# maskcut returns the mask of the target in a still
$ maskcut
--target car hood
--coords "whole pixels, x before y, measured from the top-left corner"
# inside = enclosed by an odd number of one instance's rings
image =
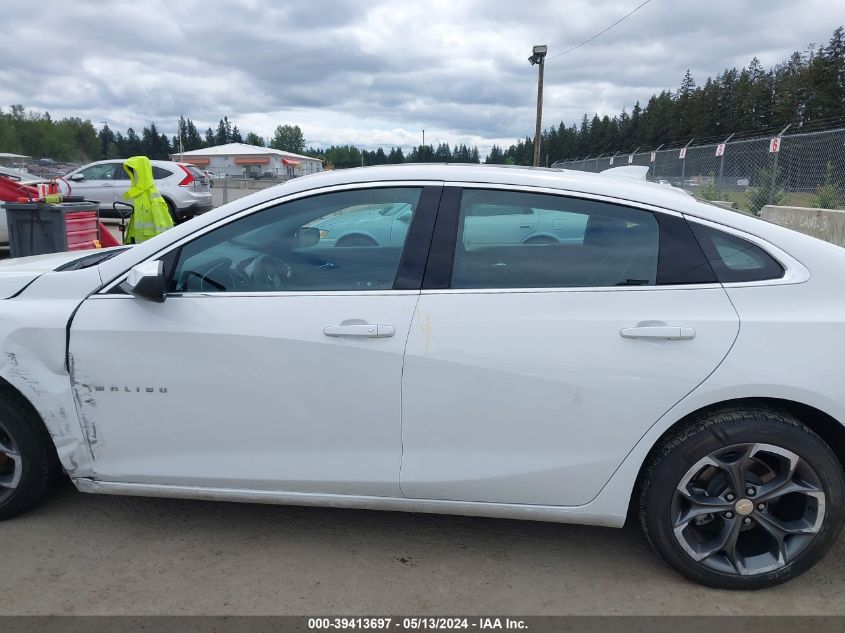
[[[64,252],[17,258],[0,261],[0,298],[5,299],[15,296],[33,281],[45,273],[52,271],[61,266],[91,254],[91,251],[78,251],[76,252]]]

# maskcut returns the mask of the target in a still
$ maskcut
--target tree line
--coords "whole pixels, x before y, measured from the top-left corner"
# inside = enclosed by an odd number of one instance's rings
[[[7,110],[0,108],[0,151],[26,155],[35,158],[49,158],[63,162],[79,162],[144,155],[154,159],[167,160],[170,154],[234,142],[271,147],[286,151],[300,153],[304,150],[305,140],[301,129],[294,125],[279,125],[266,144],[264,138],[253,132],[242,134],[237,125],[231,122],[227,115],[220,119],[216,129],[209,127],[202,134],[190,118],[179,117],[176,134],[169,136],[152,123],[142,128],[139,134],[132,126],[124,132],[114,131],[105,123],[98,131],[90,121],[75,117],[54,120],[48,112],[27,111],[23,105],[13,105]]]
[[[464,144],[451,146],[447,143],[441,143],[436,147],[431,144],[415,146],[406,154],[401,147],[392,147],[386,152],[381,146],[375,150],[362,150],[352,145],[332,146],[326,149],[310,148],[305,151],[306,154],[323,160],[326,168],[347,168],[361,166],[407,163],[438,162],[481,163],[479,151],[475,146],[471,148]]]
[[[828,126],[845,123],[845,35],[841,25],[833,33],[827,45],[819,47],[810,44],[805,51],[796,51],[786,60],[767,70],[755,56],[743,69],[731,68],[697,86],[688,69],[676,91],[664,90],[649,98],[644,107],[637,101],[629,114],[625,108],[617,116],[584,115],[579,124],[567,125],[562,122],[543,131],[541,143],[542,162],[601,155],[611,152],[679,145],[693,139],[699,142],[723,140],[732,133],[779,130],[790,124],[794,130],[810,126]],[[532,164],[534,145],[533,138],[527,137],[506,148],[494,146],[486,159],[488,163]]]

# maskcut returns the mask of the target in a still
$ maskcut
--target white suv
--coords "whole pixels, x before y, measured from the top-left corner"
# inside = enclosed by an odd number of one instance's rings
[[[210,210],[213,206],[208,177],[199,169],[192,165],[169,161],[151,160],[156,186],[168,205],[171,215],[175,222],[180,222]],[[122,159],[100,161],[83,166],[65,175],[62,187],[65,193],[84,196],[86,200],[98,201],[101,205],[101,217],[119,217],[112,207],[113,202],[124,202],[123,194],[130,188],[130,180],[124,168]]]

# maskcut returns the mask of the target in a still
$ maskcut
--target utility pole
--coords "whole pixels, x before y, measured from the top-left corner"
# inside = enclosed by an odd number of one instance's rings
[[[537,100],[536,126],[534,143],[533,166],[538,167],[540,164],[540,154],[541,132],[542,121],[543,87],[544,61],[547,52],[547,45],[537,45],[533,47],[533,55],[527,59],[533,65],[539,65]]]
[[[183,149],[182,130],[181,125],[178,125],[178,130],[179,152],[180,156],[179,159],[181,163],[183,159]],[[182,117],[180,114],[180,123],[182,119]]]
[[[422,157],[422,162],[425,162],[425,131],[423,128],[422,133],[422,145],[421,149]]]

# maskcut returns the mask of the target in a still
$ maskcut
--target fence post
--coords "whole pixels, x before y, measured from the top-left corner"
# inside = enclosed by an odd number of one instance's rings
[[[682,160],[682,166],[681,181],[680,185],[683,187],[685,180],[685,176],[686,154],[686,150],[693,141],[694,137],[689,140],[689,142],[683,147],[684,153]]]
[[[772,205],[775,201],[775,193],[777,188],[778,172],[778,159],[781,147],[779,146],[777,152],[774,152],[771,177],[772,181],[769,193],[769,197],[768,204]],[[790,123],[778,134],[777,138],[781,138],[784,133],[788,130],[792,123]]]
[[[223,181],[223,185],[222,200],[223,204],[228,203],[228,174],[224,174]]]
[[[725,155],[727,149],[726,146],[720,158],[720,163],[718,181],[717,190],[721,193],[723,186],[723,174]],[[721,143],[725,146],[735,134],[734,132]]]
[[[657,153],[660,151],[664,144],[660,144],[656,149],[652,150],[655,159],[653,163],[652,172],[653,179],[657,179],[657,162],[658,158]],[[651,164],[651,159],[650,162]]]

